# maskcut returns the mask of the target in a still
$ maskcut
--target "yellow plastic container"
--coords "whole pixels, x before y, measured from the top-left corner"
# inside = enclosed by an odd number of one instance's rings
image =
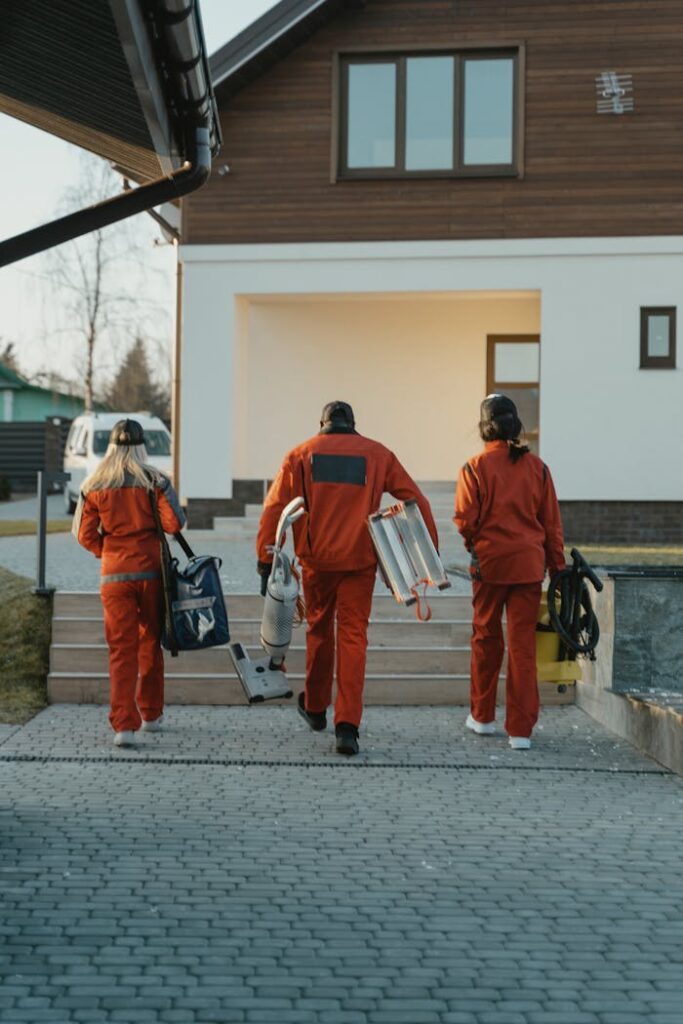
[[[582,678],[581,668],[577,660],[560,660],[560,639],[556,631],[537,630],[536,638],[537,679],[539,683],[570,683]],[[539,625],[550,626],[550,621],[547,603],[547,591],[543,591],[537,620]]]

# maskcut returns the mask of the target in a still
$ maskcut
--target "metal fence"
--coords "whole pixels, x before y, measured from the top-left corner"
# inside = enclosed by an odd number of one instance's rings
[[[37,475],[40,470],[58,471],[62,469],[64,448],[71,420],[55,417],[40,421],[0,423],[0,477],[6,477],[9,481],[13,492],[35,493],[37,487]]]

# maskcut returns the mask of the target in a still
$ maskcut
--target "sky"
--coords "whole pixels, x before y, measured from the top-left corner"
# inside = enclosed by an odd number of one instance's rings
[[[56,215],[64,194],[77,180],[82,160],[81,149],[8,116],[0,115],[0,151],[4,154],[0,166],[0,237],[7,238],[50,220]],[[49,256],[45,254],[26,259],[10,267],[0,269],[0,349],[9,341],[14,342],[21,370],[29,375],[45,370],[55,370],[72,379],[79,376],[80,348],[76,339],[63,330],[65,311],[51,285]],[[164,361],[163,350],[170,360],[175,302],[175,249],[161,239],[155,224],[147,214],[140,214],[129,227],[139,243],[145,268],[144,291],[163,311],[158,318],[159,341],[150,353],[152,358]],[[272,6],[274,0],[200,0],[207,48],[211,54]],[[121,270],[121,287],[133,290],[139,286],[137,262]],[[112,374],[121,352],[99,353],[101,375]]]

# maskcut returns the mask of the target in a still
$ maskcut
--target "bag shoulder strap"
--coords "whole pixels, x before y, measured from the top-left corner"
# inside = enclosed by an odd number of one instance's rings
[[[181,532],[173,534],[174,538],[189,560],[195,557],[194,553],[192,549],[184,536]]]
[[[172,658],[178,656],[178,646],[175,632],[172,607],[173,595],[173,577],[172,562],[168,542],[162,526],[154,488],[148,488],[148,495],[160,544],[160,563],[162,583],[163,605],[163,621]]]
[[[150,502],[157,531],[162,542],[167,543],[166,539],[166,535],[161,522],[157,499],[155,490],[152,486],[148,491]],[[179,545],[189,560],[195,557],[194,553],[188,542],[180,531],[172,535],[174,539]]]

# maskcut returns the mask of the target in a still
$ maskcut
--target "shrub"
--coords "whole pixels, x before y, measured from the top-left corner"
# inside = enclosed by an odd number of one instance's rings
[[[0,475],[0,501],[8,501],[11,496],[11,486],[9,481],[5,476]]]

